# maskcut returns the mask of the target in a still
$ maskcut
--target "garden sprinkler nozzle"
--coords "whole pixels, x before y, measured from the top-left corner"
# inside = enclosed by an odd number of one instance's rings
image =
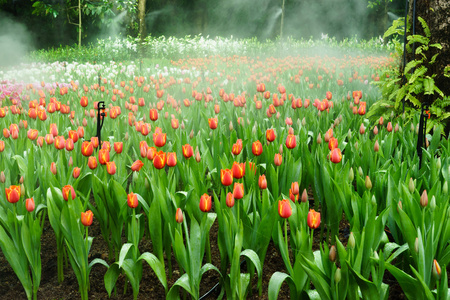
[[[105,115],[106,117],[105,108],[106,110],[105,102],[103,101],[99,101],[97,109],[98,109],[97,118],[97,135],[100,147],[100,149],[102,144],[101,141],[101,130],[103,126]]]

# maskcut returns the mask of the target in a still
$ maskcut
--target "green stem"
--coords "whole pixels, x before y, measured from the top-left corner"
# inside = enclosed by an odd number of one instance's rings
[[[210,263],[211,263],[211,251],[210,240],[209,231],[208,231],[206,239],[206,250],[207,262]]]
[[[311,248],[312,250],[313,242],[313,237],[314,229],[311,229],[310,232],[310,236]]]
[[[285,243],[287,251],[288,251],[289,248],[288,247],[287,231],[287,221],[285,218],[284,223],[284,231]],[[289,257],[289,253],[286,254],[288,254],[287,257]]]

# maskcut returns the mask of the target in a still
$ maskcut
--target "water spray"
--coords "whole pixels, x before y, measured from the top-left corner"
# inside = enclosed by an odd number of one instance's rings
[[[106,116],[105,110],[106,108],[105,103],[104,101],[100,101],[98,104],[97,111],[97,135],[96,135],[98,139],[100,147],[101,147],[102,143],[101,142],[101,130],[103,126],[105,116]],[[100,76],[99,79],[100,81]]]

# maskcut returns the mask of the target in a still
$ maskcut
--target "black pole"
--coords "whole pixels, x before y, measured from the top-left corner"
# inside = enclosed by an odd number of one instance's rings
[[[98,109],[97,118],[97,134],[96,136],[98,137],[100,149],[101,149],[102,144],[101,141],[101,130],[103,126],[104,120],[104,119],[106,115],[104,111],[106,109],[105,102],[103,101],[99,101],[97,109]]]
[[[413,21],[412,34],[415,35],[416,33],[415,27],[416,23],[416,0],[414,0],[413,5],[413,18],[412,23]],[[413,46],[412,50],[413,60],[415,59],[415,44],[413,41]]]

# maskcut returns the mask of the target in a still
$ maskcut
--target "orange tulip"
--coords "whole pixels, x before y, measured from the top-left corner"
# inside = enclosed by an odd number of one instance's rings
[[[259,188],[262,189],[266,189],[267,187],[267,182],[266,177],[263,173],[263,175],[260,175],[258,182]]]
[[[74,189],[73,186],[69,185],[67,185],[63,187],[62,190],[63,199],[66,201],[68,201],[69,197],[71,197],[73,201],[76,197],[76,194]]]
[[[68,134],[69,138],[71,138],[75,144],[78,140],[79,136],[78,137],[78,132],[74,130],[70,130]]]
[[[292,189],[289,189],[289,196],[291,201],[295,203],[296,202],[298,202],[299,198],[299,194],[293,194]]]
[[[276,136],[274,130],[275,129],[267,129],[266,134],[266,138],[268,142],[271,142],[275,140]]]
[[[321,217],[319,212],[315,212],[315,210],[314,209],[310,209],[310,210],[307,217],[307,222],[308,226],[312,229],[315,229],[319,227],[320,225]]]
[[[97,169],[97,158],[96,160],[95,156],[89,156],[88,163],[88,165],[89,169],[94,170],[96,167]]]
[[[171,119],[171,125],[173,129],[178,129],[179,125],[179,120],[177,119]]]
[[[233,182],[233,175],[232,170],[228,169],[221,169],[221,182],[224,186],[228,186],[232,184]]]
[[[91,142],[94,148],[97,148],[99,146],[99,142],[98,137],[91,137]]]
[[[90,210],[89,210],[85,212],[81,212],[81,223],[85,226],[87,227],[92,225],[93,219],[93,212]]]
[[[289,199],[282,199],[284,200],[279,200],[278,207],[278,212],[281,218],[289,218],[292,214],[292,210]]]
[[[206,193],[201,196],[199,206],[201,211],[204,212],[209,212],[211,209],[212,205],[211,196],[210,196]]]
[[[138,160],[137,160],[132,164],[131,169],[133,171],[140,171],[144,164],[142,161]]]
[[[36,129],[29,129],[27,133],[28,138],[31,140],[35,140],[38,136],[38,130]]]
[[[19,201],[21,194],[21,190],[19,185],[12,185],[8,188],[5,188],[6,197],[7,201],[11,203],[15,203]]]
[[[244,188],[243,183],[238,183],[237,181],[234,185],[233,191],[233,195],[235,199],[242,199],[244,195]]]
[[[66,142],[63,136],[57,136],[54,141],[55,148],[59,150],[64,149],[65,147]]]
[[[25,205],[26,209],[28,212],[32,212],[35,208],[35,203],[33,198],[29,198],[25,200],[27,201],[26,202]]]
[[[57,174],[57,170],[55,162],[52,162],[50,168],[52,174],[55,175]]]
[[[81,170],[79,167],[75,167],[73,170],[73,173],[72,174],[75,179],[77,179],[79,177]]]
[[[153,161],[154,158],[157,152],[158,152],[156,148],[154,147],[148,147],[147,150],[147,156],[146,156],[148,160]]]
[[[342,158],[342,154],[340,149],[339,148],[335,148],[331,151],[330,156],[330,158],[331,162],[336,163],[337,163],[341,162]]]
[[[118,154],[122,153],[123,149],[123,142],[115,142],[114,145],[114,149],[117,154]]]
[[[133,209],[137,207],[139,203],[137,198],[137,194],[135,194],[132,192],[127,195],[127,203],[129,207]]]
[[[182,223],[184,218],[183,216],[183,212],[182,212],[181,208],[177,208],[175,216],[175,219],[177,223]]]
[[[328,147],[330,151],[333,150],[333,149],[338,147],[338,140],[336,138],[332,137],[331,137],[328,142]]]
[[[106,162],[107,171],[109,175],[114,175],[116,172],[116,165],[114,161],[110,162],[108,162],[110,161]]]
[[[82,96],[80,100],[80,105],[83,107],[87,107],[88,104],[88,100],[87,96]]]
[[[156,169],[161,169],[165,167],[167,160],[166,153],[162,151],[160,151],[156,153],[154,158],[153,160],[153,164]]]
[[[55,123],[51,123],[53,124],[50,124],[50,132],[55,138],[58,134],[58,132],[57,125]]]
[[[274,159],[274,163],[276,166],[280,166],[282,163],[282,158],[281,154],[277,153],[276,152]]]
[[[98,160],[100,164],[104,165],[108,162],[110,161],[110,157],[109,152],[107,149],[100,149],[99,152],[98,156]]]
[[[252,153],[256,156],[258,156],[262,154],[263,150],[263,148],[261,143],[258,139],[258,141],[252,143]]]
[[[74,148],[74,143],[72,139],[70,138],[69,137],[66,141],[66,143],[65,147],[67,151],[72,151]]]
[[[292,182],[291,186],[291,190],[294,195],[298,195],[299,193],[299,183],[297,182]]]
[[[392,132],[393,128],[393,127],[391,122],[388,122],[387,126],[387,130],[388,132]]]
[[[5,147],[5,145],[4,141],[0,140],[0,153],[4,151]]]
[[[81,146],[81,152],[83,156],[88,157],[92,155],[93,153],[94,148],[92,143],[88,141],[83,141],[82,145]]]
[[[235,155],[239,155],[242,150],[243,146],[242,147],[242,142],[235,142],[237,143],[233,144],[232,149],[232,154]]]
[[[216,118],[210,118],[209,117],[208,122],[210,129],[214,129],[213,130],[217,128],[218,124],[218,119]]]
[[[193,156],[193,149],[191,145],[187,144],[183,145],[182,148],[183,156],[187,159],[188,159]]]

